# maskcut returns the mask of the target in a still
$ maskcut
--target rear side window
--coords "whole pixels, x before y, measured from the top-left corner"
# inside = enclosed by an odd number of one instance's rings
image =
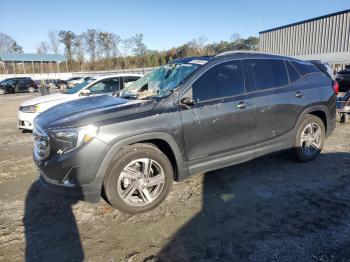
[[[321,71],[318,67],[311,63],[299,61],[291,61],[291,62],[296,69],[298,70],[301,75],[305,75],[311,73],[317,72],[321,72]]]
[[[245,61],[245,65],[247,66],[248,72],[252,73],[253,82],[255,86],[255,90],[261,90],[285,86],[289,84],[288,77],[285,64],[283,60],[269,59],[250,59]]]
[[[229,61],[215,66],[204,73],[192,86],[193,99],[196,101],[202,101],[220,98],[232,96],[242,94],[245,92],[244,85],[243,67],[241,61]]]
[[[292,83],[296,81],[300,78],[300,75],[299,74],[289,61],[286,61],[286,64],[289,76],[290,82]]]

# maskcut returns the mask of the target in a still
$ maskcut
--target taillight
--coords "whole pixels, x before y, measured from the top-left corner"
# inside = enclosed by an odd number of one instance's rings
[[[333,89],[335,94],[337,95],[339,91],[339,84],[336,80],[334,81],[333,82]]]

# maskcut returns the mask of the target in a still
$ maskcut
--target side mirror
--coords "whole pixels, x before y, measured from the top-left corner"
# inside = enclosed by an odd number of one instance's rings
[[[82,89],[81,95],[84,96],[89,96],[91,93],[92,92],[88,89],[84,89],[83,91]]]
[[[189,107],[194,105],[194,100],[193,100],[189,97],[183,97],[182,99],[181,97],[180,103],[181,105],[185,105],[185,106]]]

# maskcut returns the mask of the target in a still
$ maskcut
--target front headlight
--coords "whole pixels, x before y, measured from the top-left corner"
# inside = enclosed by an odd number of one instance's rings
[[[25,113],[34,113],[38,111],[39,109],[39,105],[29,105],[31,106],[26,106],[20,107],[20,111],[24,112]]]
[[[74,150],[87,143],[97,136],[98,128],[92,125],[88,125],[80,128],[75,128],[59,129],[51,130],[51,133],[54,139],[53,144],[54,142],[54,148],[57,149],[57,153],[62,154],[70,152]]]

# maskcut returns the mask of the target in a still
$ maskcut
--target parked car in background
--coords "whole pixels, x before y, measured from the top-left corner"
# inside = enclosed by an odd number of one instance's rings
[[[342,92],[346,92],[350,90],[350,66],[349,66],[343,70],[339,71],[337,74],[336,78],[339,83],[340,87],[340,91]]]
[[[248,161],[266,154],[283,150],[291,150],[297,160],[304,162],[314,160],[321,151],[326,138],[332,133],[336,124],[336,97],[332,79],[314,64],[288,57],[248,52],[228,52],[211,57],[198,57],[179,59],[148,74],[120,92],[119,97],[106,96],[85,98],[68,102],[48,110],[36,117],[34,127],[34,159],[40,170],[40,179],[53,190],[83,196],[84,200],[94,202],[99,201],[102,190],[111,205],[123,212],[130,213],[144,212],[156,207],[167,197],[173,180],[180,181],[192,175]]]
[[[76,86],[76,85],[81,83],[92,78],[93,77],[87,76],[85,77],[80,77],[76,79],[74,79],[67,81],[67,86],[68,88],[72,88],[72,87]]]
[[[18,113],[18,128],[32,130],[33,128],[33,121],[36,116],[51,107],[67,101],[77,99],[85,96],[89,96],[104,95],[108,94],[110,95],[123,89],[125,85],[128,85],[128,83],[133,82],[142,77],[142,75],[136,74],[116,74],[118,75],[113,75],[98,77],[91,78],[75,86],[74,88],[68,89],[63,93],[58,93],[39,97],[31,99],[22,103],[19,108]]]
[[[54,79],[54,80],[53,82],[56,87],[60,89],[65,89],[67,86],[67,82],[64,80],[58,79]]]
[[[28,92],[33,93],[38,90],[38,86],[37,85],[31,78],[27,77],[18,77],[14,78],[9,78],[2,81],[1,80],[0,87],[0,95],[3,95],[7,93],[24,92]]]

